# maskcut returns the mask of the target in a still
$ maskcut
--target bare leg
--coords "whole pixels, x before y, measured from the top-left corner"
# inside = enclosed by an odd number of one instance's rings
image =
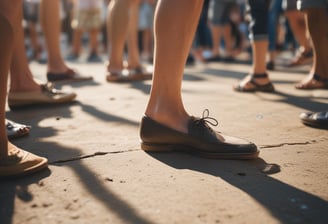
[[[304,50],[306,52],[310,51],[311,50],[311,46],[309,38],[307,35],[305,20],[303,12],[301,12],[297,10],[290,10],[292,11],[287,11],[285,14],[287,18],[293,33],[296,39],[299,44]]]
[[[309,32],[311,36],[313,42],[314,54],[314,60],[312,68],[308,77],[301,81],[295,88],[305,89],[328,88],[328,65],[327,61],[328,55],[328,17],[326,13],[326,8],[312,8],[305,11],[305,16]],[[316,73],[317,77],[314,76]]]
[[[40,19],[42,27],[43,32],[45,36],[48,54],[48,72],[57,73],[61,73],[65,72],[69,69],[62,58],[60,46],[60,34],[61,30],[60,26],[59,5],[59,0],[42,0],[40,4]]]
[[[297,10],[290,10],[292,11],[287,11],[285,15],[286,15],[287,18],[293,33],[296,39],[300,46],[295,56],[288,65],[289,66],[295,66],[310,63],[312,62],[313,58],[311,42],[310,38],[308,34],[307,29],[305,22],[305,18],[304,13]]]
[[[18,92],[33,91],[37,91],[41,92],[40,86],[33,78],[32,72],[29,68],[28,62],[26,58],[21,55],[26,55],[24,43],[23,27],[19,25],[15,30],[15,36],[13,56],[11,61],[10,68],[10,92]],[[17,16],[18,21],[22,21],[22,13],[21,10]]]
[[[225,24],[224,26],[223,24],[222,31],[223,31],[222,33],[225,45],[225,56],[228,57],[232,57],[233,55],[233,44],[231,32],[231,25],[229,24]]]
[[[73,81],[73,80],[78,81],[92,80],[94,78],[91,76],[86,76],[82,75],[71,69],[67,66],[61,54],[60,43],[60,36],[61,28],[60,24],[59,7],[60,0],[41,0],[40,9],[40,16],[42,28],[44,33],[48,52],[48,60],[47,75],[48,81],[58,81],[62,80]]]
[[[240,82],[239,86],[242,86],[244,90],[246,90],[254,88],[254,84],[250,82],[254,75],[255,74],[266,74],[266,56],[268,45],[268,41],[266,40],[263,40],[259,41],[254,41],[252,44],[253,56],[253,60],[252,71],[251,69],[250,73],[251,74],[246,77]],[[256,83],[259,85],[264,85],[270,82],[270,81],[269,77],[265,77],[261,78],[256,78]]]
[[[237,91],[244,92],[252,92],[257,91],[270,92],[274,91],[274,88],[270,81],[266,68],[266,57],[268,46],[268,37],[267,39],[268,31],[267,27],[268,21],[267,22],[268,17],[267,14],[269,5],[269,1],[255,0],[249,0],[250,10],[252,18],[251,26],[252,32],[251,32],[253,39],[252,44],[253,56],[253,65],[249,75],[244,78],[238,85],[233,88]]]
[[[36,23],[32,22],[30,22],[28,23],[29,35],[30,39],[33,50],[34,58],[35,60],[39,60],[42,48],[39,42],[38,35],[36,27]]]
[[[212,52],[212,56],[215,57],[220,55],[219,49],[220,47],[221,33],[222,27],[217,25],[212,25],[211,27],[211,31],[213,43]]]
[[[128,67],[131,68],[135,68],[139,66],[140,66],[140,61],[138,43],[138,28],[139,8],[140,0],[133,0],[131,6],[130,5],[129,17],[129,21],[128,36],[127,41],[128,51]]]
[[[75,94],[69,92],[65,93],[61,91],[56,90],[56,94],[49,94],[43,91],[43,85],[42,85],[34,80],[33,75],[29,67],[28,62],[25,56],[26,55],[24,43],[24,38],[23,29],[20,23],[15,28],[15,35],[14,44],[13,55],[10,66],[10,90],[8,96],[8,103],[10,108],[13,109],[13,107],[22,104],[27,107],[30,104],[36,104],[39,99],[41,103],[56,103],[57,101],[66,102],[70,101],[71,99],[75,97]],[[20,9],[16,16],[17,20],[22,21],[22,12]],[[54,91],[54,86],[50,88]],[[68,100],[64,100],[65,97]]]
[[[98,39],[99,29],[93,29],[89,31],[90,43],[90,47],[91,53],[98,54]]]
[[[8,74],[10,62],[12,56],[14,32],[13,27],[18,24],[19,19],[13,20],[15,16],[10,16],[5,14],[10,10],[14,10],[17,16],[18,9],[22,6],[16,0],[16,4],[18,4],[18,7],[15,6],[15,3],[7,4],[0,2],[0,31],[2,34],[6,33],[6,35],[0,35],[1,52],[0,57],[0,83],[1,87],[0,88],[0,126],[0,159],[7,157],[8,153],[8,142],[5,124],[5,109],[7,89],[7,84]],[[8,23],[10,19],[13,23]]]
[[[141,122],[140,128],[141,148],[146,151],[158,152],[174,150],[194,153],[197,151],[198,155],[210,158],[256,158],[259,152],[256,146],[252,143],[236,138],[230,138],[231,141],[211,129],[206,123],[207,115],[203,113],[203,118],[199,119],[189,116],[183,105],[181,94],[181,86],[184,67],[191,45],[199,18],[203,3],[203,1],[195,0],[159,0],[155,14],[155,43],[154,74],[152,87],[149,102]],[[228,153],[223,149],[228,143],[231,150]]]
[[[123,60],[124,46],[128,30],[128,27],[130,0],[112,0],[109,5],[108,8],[107,26],[108,32],[108,38],[110,46],[109,49],[110,62],[108,66],[108,71],[115,71],[123,69]]]
[[[75,28],[73,32],[72,49],[72,53],[73,55],[78,56],[80,55],[81,47],[81,42],[82,30],[81,30],[77,28],[76,29]]]
[[[142,31],[142,42],[143,50],[142,55],[144,60],[148,61],[150,58],[152,54],[152,42],[153,42],[152,38],[152,34],[151,29],[146,29]]]
[[[47,159],[40,157],[34,155],[18,148],[9,142],[7,138],[7,134],[5,124],[5,109],[7,86],[8,72],[14,46],[14,39],[17,27],[21,26],[20,22],[19,13],[21,13],[22,2],[19,0],[14,0],[10,1],[0,1],[0,32],[7,35],[0,35],[0,43],[1,47],[0,58],[0,86],[1,84],[0,93],[0,118],[3,122],[0,122],[0,177],[19,175],[29,172],[34,172],[47,167]]]
[[[155,13],[155,43],[154,74],[152,87],[149,102],[145,114],[149,117],[176,130],[183,132],[187,132],[187,124],[189,117],[184,108],[181,96],[181,86],[185,62],[187,58],[191,45],[203,2],[196,0],[192,1],[188,0],[160,0]]]

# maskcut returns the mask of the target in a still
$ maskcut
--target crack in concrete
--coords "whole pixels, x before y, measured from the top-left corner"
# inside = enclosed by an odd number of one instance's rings
[[[99,156],[103,156],[109,154],[115,154],[131,152],[135,151],[139,151],[141,149],[132,149],[128,150],[113,151],[109,152],[96,152],[92,154],[79,156],[77,157],[68,158],[66,159],[56,160],[49,163],[50,165],[52,164],[56,164],[69,162],[79,160],[81,160],[93,157]]]
[[[288,145],[305,145],[312,144],[318,141],[314,140],[313,140],[311,141],[301,142],[283,143],[269,145],[265,145],[259,146],[261,149],[268,148],[273,148],[280,147]]]
[[[99,156],[103,156],[109,154],[115,154],[131,152],[136,151],[140,151],[140,149],[131,149],[129,150],[125,150],[106,152],[96,152],[92,154],[69,158],[65,159],[57,160],[51,162],[48,164],[56,164],[69,162],[79,160],[81,160],[93,157]],[[259,147],[260,149],[271,148],[275,148],[284,146],[295,145],[307,145],[312,144],[318,142],[317,140],[310,140],[312,141],[300,142],[291,142],[267,145],[260,145]]]

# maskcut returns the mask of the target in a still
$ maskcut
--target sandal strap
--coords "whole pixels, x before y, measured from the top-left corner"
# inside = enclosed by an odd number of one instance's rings
[[[252,79],[251,78],[250,83],[259,88],[263,88],[264,86],[264,88],[273,85],[271,84],[273,83],[269,82],[265,84],[259,84],[254,80],[256,79]]]
[[[313,57],[313,51],[312,50],[305,52],[305,51],[301,53],[301,57],[305,58],[309,58]]]
[[[261,74],[252,74],[252,79],[255,78],[253,79],[262,78],[268,78],[268,74],[267,73],[263,73]]]
[[[268,74],[267,73],[263,73],[261,74],[252,74],[252,79],[251,77],[250,84],[251,82],[254,86],[259,87],[265,86],[267,85],[262,85],[258,84],[255,80],[261,78],[268,78]]]
[[[317,74],[314,74],[313,77],[314,80],[325,83],[326,84],[328,84],[328,78],[324,78]]]

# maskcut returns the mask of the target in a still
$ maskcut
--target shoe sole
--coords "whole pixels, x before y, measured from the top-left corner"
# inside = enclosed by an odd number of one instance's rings
[[[271,93],[275,92],[275,89],[272,83],[271,82],[271,86],[266,86],[260,87],[262,86],[256,86],[253,88],[247,89],[239,85],[232,88],[235,90],[235,91],[245,93],[253,93],[258,92]]]
[[[109,75],[106,77],[106,81],[108,82],[115,83],[123,83],[134,82],[150,80],[152,79],[152,75],[150,74],[136,74],[128,76],[123,76],[111,77],[111,75]]]
[[[254,159],[258,158],[259,152],[259,151],[254,152],[250,153],[218,153],[204,152],[190,146],[180,145],[158,144],[151,144],[142,142],[141,145],[141,149],[147,152],[182,152],[198,156],[205,158],[214,159],[232,159],[245,160]]]
[[[328,123],[324,124],[321,124],[320,122],[320,124],[316,122],[310,121],[304,119],[303,121],[302,119],[302,123],[308,126],[315,128],[322,129],[327,129],[328,131]]]
[[[38,107],[56,105],[56,106],[61,105],[71,104],[77,101],[75,101],[76,96],[72,97],[68,97],[64,99],[56,101],[49,102],[43,101],[45,102],[37,101],[33,102],[33,101],[28,102],[20,100],[12,100],[8,105],[11,110],[16,110],[29,108],[34,107]]]
[[[85,78],[75,78],[59,79],[47,79],[48,82],[57,83],[57,84],[62,83],[76,83],[89,81],[93,81],[93,77],[89,77]]]
[[[44,160],[44,161],[28,169],[23,172],[16,174],[12,174],[8,175],[0,176],[0,179],[13,179],[22,177],[31,175],[47,168],[48,166],[48,160]]]

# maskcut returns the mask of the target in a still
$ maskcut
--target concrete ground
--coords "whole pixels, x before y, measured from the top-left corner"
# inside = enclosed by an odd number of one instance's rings
[[[277,66],[277,71],[269,72],[277,90],[274,94],[267,93],[245,94],[234,92],[232,88],[250,69],[250,65],[243,63],[198,65],[186,68],[183,86],[183,95],[185,106],[190,113],[196,116],[202,116],[203,109],[209,109],[211,116],[217,118],[219,126],[214,128],[228,134],[248,139],[256,143],[261,151],[259,159],[248,161],[212,160],[179,153],[169,153],[147,154],[140,149],[138,127],[147,102],[151,81],[120,84],[106,83],[105,78],[105,68],[103,64],[87,64],[82,62],[71,65],[84,73],[93,75],[94,81],[61,84],[56,87],[74,90],[78,95],[76,103],[68,105],[35,107],[18,111],[7,110],[7,117],[33,126],[29,137],[14,140],[15,144],[36,154],[47,157],[50,163],[48,170],[35,175],[15,180],[0,180],[0,223],[66,223],[202,223],[265,223],[269,224],[282,223],[328,223],[328,173],[327,152],[328,131],[303,126],[299,119],[299,113],[306,111],[319,111],[328,109],[328,90],[301,91],[294,88],[294,84],[306,76],[309,66],[292,69]],[[37,78],[45,80],[46,66],[32,63],[31,67]]]

